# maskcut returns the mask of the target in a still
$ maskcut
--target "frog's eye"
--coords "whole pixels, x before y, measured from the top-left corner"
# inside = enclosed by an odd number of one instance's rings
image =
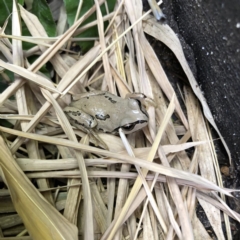
[[[129,131],[133,130],[134,126],[135,128],[136,123],[131,123],[133,124],[127,124],[121,127],[124,131]]]

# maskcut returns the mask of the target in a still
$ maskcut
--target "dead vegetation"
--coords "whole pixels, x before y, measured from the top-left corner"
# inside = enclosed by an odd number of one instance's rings
[[[38,18],[14,2],[12,16],[12,35],[4,35],[4,26],[2,26],[0,48],[6,60],[0,60],[0,66],[15,73],[15,81],[0,95],[1,109],[1,119],[5,119],[12,124],[12,128],[1,127],[0,162],[2,179],[6,185],[0,191],[2,205],[0,219],[1,237],[30,235],[32,239],[79,239],[110,239],[211,239],[196,215],[195,210],[197,202],[202,206],[218,239],[225,239],[222,227],[221,211],[223,211],[227,237],[231,240],[231,233],[228,215],[239,222],[239,215],[228,208],[225,202],[225,195],[230,195],[230,190],[223,189],[221,176],[208,123],[218,131],[208,107],[183,54],[178,38],[167,24],[160,24],[149,12],[143,13],[141,1],[117,1],[114,12],[103,17],[99,7],[104,1],[96,1],[93,7],[66,30],[59,24],[66,24],[66,19],[59,22],[57,38],[49,38]],[[115,136],[101,133],[100,137],[108,145],[109,151],[93,146],[91,137],[79,130],[72,128],[62,109],[70,103],[72,95],[84,92],[86,87],[107,91],[123,97],[130,92],[142,92],[155,103],[148,105],[149,125],[141,131],[128,135]],[[144,35],[145,32],[165,44],[175,53],[192,87],[184,86],[181,93],[185,106],[181,106],[172,87],[151,46]],[[74,36],[97,24],[99,36],[92,48],[81,56],[70,50],[71,43],[75,41]],[[53,68],[51,80],[39,70],[50,61]],[[24,21],[32,37],[21,36],[20,17]],[[81,25],[89,16],[96,12],[98,20],[86,25]],[[22,50],[22,41],[32,42],[36,46],[26,51]],[[27,57],[38,54],[37,58],[31,65]],[[103,27],[104,20],[109,22],[107,29]],[[26,229],[22,226],[16,230],[22,220]],[[177,121],[172,120],[172,114],[178,117]],[[189,148],[194,149],[187,154]],[[15,99],[10,99],[13,94]]]

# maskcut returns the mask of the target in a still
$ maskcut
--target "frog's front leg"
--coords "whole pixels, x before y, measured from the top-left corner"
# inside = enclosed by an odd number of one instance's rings
[[[136,99],[140,101],[144,100],[146,97],[143,93],[127,93],[125,97],[126,98],[131,98]]]
[[[127,94],[126,94],[125,98],[135,99],[141,102],[141,104],[145,106],[147,109],[150,106],[156,107],[156,105],[153,100],[142,93],[129,93]]]
[[[89,134],[94,138],[96,143],[99,142],[101,143],[104,148],[108,149],[107,145],[103,142],[103,141],[97,134],[94,130],[95,126],[96,128],[97,123],[96,119],[94,117],[75,107],[74,107],[69,106],[64,109],[64,112],[67,116],[71,124],[76,127],[76,128],[88,133]]]

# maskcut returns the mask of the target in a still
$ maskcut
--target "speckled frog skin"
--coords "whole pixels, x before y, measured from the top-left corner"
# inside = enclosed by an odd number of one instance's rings
[[[140,101],[135,99],[129,98],[124,99],[120,97],[114,95],[108,92],[97,91],[97,92],[73,102],[67,107],[64,110],[72,124],[77,127],[89,129],[93,129],[102,132],[116,134],[119,128],[122,128],[123,132],[127,134],[133,132],[142,128],[148,124],[148,115],[145,108],[142,105]]]

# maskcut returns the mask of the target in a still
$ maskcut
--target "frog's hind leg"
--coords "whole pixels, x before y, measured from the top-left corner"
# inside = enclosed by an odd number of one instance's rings
[[[97,122],[95,118],[89,114],[86,113],[80,109],[76,108],[78,107],[67,106],[64,110],[64,112],[73,125],[79,125],[87,129],[89,129],[94,128],[97,124]]]
[[[80,130],[82,130],[82,131],[87,133],[89,135],[90,139],[91,142],[96,146],[100,146],[105,149],[108,150],[109,150],[108,146],[107,145],[99,136],[93,129],[89,129],[82,127],[84,126],[78,125],[73,124],[73,126],[74,126]]]
[[[103,148],[108,149],[107,145],[104,142],[98,135],[94,130],[95,126],[96,128],[97,123],[96,119],[92,116],[77,108],[68,106],[64,110],[64,112],[72,125],[78,129],[83,131],[90,135],[91,138],[92,136],[92,140],[96,146],[98,146],[100,142],[100,144]]]
[[[69,121],[73,126],[89,135],[90,139],[90,143],[91,141],[95,146],[99,146],[99,145],[103,148],[107,150],[109,150],[108,146],[106,144],[93,129],[89,129],[77,123],[70,119],[69,120]]]
[[[97,140],[97,143],[94,145],[98,146],[100,144],[104,149],[109,150],[108,146],[107,145],[99,136],[94,130],[90,129],[89,128],[89,132],[94,139]]]

